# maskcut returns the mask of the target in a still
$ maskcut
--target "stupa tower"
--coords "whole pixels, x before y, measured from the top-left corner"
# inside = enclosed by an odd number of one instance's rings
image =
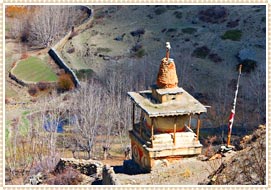
[[[132,119],[132,129],[129,133],[131,141],[132,153],[132,159],[144,170],[149,171],[164,160],[201,154],[202,146],[199,141],[200,118],[200,114],[207,111],[205,107],[198,101],[182,88],[178,86],[178,79],[174,60],[170,58],[170,43],[166,42],[166,57],[162,59],[157,77],[156,84],[151,86],[151,90],[147,90],[138,92],[128,92],[128,95],[131,99],[133,104]],[[197,119],[196,134],[191,128],[191,118]],[[139,119],[139,122],[135,123],[135,110],[136,108],[141,110],[141,115]]]

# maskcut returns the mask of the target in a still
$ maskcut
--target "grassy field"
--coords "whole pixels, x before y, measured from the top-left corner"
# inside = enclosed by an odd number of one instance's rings
[[[52,82],[57,81],[57,77],[56,75],[49,66],[45,64],[42,60],[36,57],[29,57],[29,58],[18,63],[16,67],[14,68],[13,73],[20,79],[25,81],[34,82],[45,81]]]

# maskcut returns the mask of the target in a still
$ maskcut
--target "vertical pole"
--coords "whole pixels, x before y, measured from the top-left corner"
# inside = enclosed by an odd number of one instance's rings
[[[132,126],[134,129],[135,117],[135,105],[136,104],[132,103]]]
[[[188,127],[191,128],[191,114],[189,118],[189,123]]]
[[[143,110],[141,110],[140,123],[140,135],[142,138],[142,133],[143,121],[144,115],[143,114]]]
[[[166,59],[168,62],[169,58],[169,50],[167,48],[166,53]]]
[[[242,65],[242,63],[239,67],[239,71],[237,83],[236,87],[235,96],[234,98],[233,107],[230,114],[228,128],[227,146],[229,147],[230,145],[230,141],[232,129],[235,113],[236,104],[238,92],[240,77],[241,77]]]
[[[229,148],[230,145],[231,133],[229,129],[227,139],[227,145]]]
[[[174,123],[174,128],[173,141],[175,147],[176,144],[176,120],[177,120],[175,116]]]
[[[200,115],[198,114],[197,127],[197,140],[199,140],[199,130],[201,121],[200,120]]]
[[[151,146],[153,147],[154,133],[154,125],[153,118],[151,118]]]

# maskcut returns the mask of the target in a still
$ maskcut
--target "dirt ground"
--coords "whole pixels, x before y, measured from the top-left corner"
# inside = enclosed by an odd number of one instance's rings
[[[224,160],[226,158],[209,161],[201,161],[195,157],[190,158],[184,158],[180,160],[169,162],[168,164],[155,169],[149,173],[144,174],[130,175],[122,173],[116,173],[116,177],[122,185],[198,185],[198,183],[202,182],[207,179],[210,174],[215,170],[217,170],[220,165]]]

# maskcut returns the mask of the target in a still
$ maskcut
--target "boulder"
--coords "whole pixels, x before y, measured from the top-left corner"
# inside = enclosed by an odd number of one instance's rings
[[[103,175],[102,179],[103,177],[102,184],[105,185],[118,185],[120,184],[118,180],[115,175],[115,173],[113,169],[113,167],[111,167],[108,165],[104,165],[103,170],[102,177]]]
[[[87,175],[88,176],[93,176],[97,177],[102,175],[102,169],[103,165],[101,162],[94,160],[88,160],[69,158],[61,158],[55,168],[55,172],[60,173],[67,167],[71,167],[78,170],[79,171],[83,174]]]

